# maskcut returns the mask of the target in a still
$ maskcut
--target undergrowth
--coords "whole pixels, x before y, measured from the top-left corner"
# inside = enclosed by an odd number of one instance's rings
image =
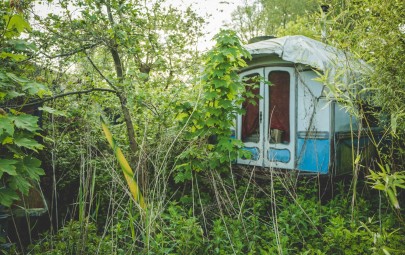
[[[149,226],[144,225],[144,230],[131,235],[131,229],[142,220],[134,206],[128,206],[113,216],[113,224],[97,230],[96,223],[89,219],[69,222],[54,235],[47,233],[30,248],[28,254],[401,254],[405,249],[403,241],[404,232],[399,221],[388,204],[379,199],[380,193],[363,188],[363,196],[356,201],[355,218],[351,219],[351,198],[348,185],[340,184],[334,197],[326,200],[319,200],[318,195],[317,179],[307,182],[305,186],[297,186],[295,195],[285,188],[288,176],[277,175],[273,180],[267,181],[252,179],[234,174],[236,182],[233,186],[231,181],[214,179],[210,180],[213,185],[202,190],[190,189],[177,198],[170,201],[159,211],[148,212],[147,219]],[[214,186],[223,187],[214,191]],[[199,179],[200,185],[205,181]]]

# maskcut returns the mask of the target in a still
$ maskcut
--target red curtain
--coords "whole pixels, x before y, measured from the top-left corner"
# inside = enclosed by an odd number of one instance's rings
[[[252,77],[252,78],[244,82],[252,86],[247,86],[246,90],[251,93],[255,95],[256,99],[245,100],[243,104],[242,103],[242,107],[246,112],[242,117],[242,141],[244,141],[251,135],[255,133],[259,133],[259,100],[258,96],[260,95],[259,81],[255,77],[259,76],[259,74],[253,74],[246,77]],[[251,101],[254,100],[255,104],[251,103]],[[256,84],[255,88],[251,88]]]
[[[290,106],[290,76],[288,72],[282,71],[274,71],[269,73],[269,77],[268,79],[272,85],[270,86],[269,93],[270,102],[269,121],[269,125],[271,129],[278,129],[284,131],[282,139],[283,142],[290,142],[290,124],[289,120]]]

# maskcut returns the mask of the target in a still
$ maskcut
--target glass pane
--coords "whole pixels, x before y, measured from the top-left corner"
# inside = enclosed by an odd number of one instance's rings
[[[270,109],[269,114],[269,125],[270,143],[281,143],[288,144],[290,141],[290,123],[289,119],[290,115],[290,76],[288,72],[284,71],[271,71],[269,75],[268,79],[271,84],[269,91],[269,98],[270,100],[269,105]]]
[[[244,82],[247,84],[246,87],[247,94],[251,94],[255,95],[255,99],[249,98],[245,99],[245,101],[242,105],[242,108],[246,111],[244,115],[242,115],[242,142],[249,142],[258,143],[260,138],[259,115],[259,104],[260,86],[259,73],[255,73],[243,77]]]

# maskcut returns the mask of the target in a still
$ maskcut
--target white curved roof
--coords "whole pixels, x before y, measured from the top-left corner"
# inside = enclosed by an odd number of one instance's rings
[[[354,58],[352,54],[347,53],[334,47],[304,36],[297,35],[295,36],[288,36],[261,41],[243,46],[249,51],[253,58],[257,55],[275,54],[286,61],[308,65],[329,74],[330,79],[337,74],[339,70],[344,72],[346,77],[348,77],[362,73],[369,68],[366,63]]]

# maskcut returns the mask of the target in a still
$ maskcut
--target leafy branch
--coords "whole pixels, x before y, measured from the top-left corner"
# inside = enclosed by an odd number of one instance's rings
[[[97,91],[108,92],[116,94],[118,92],[116,91],[111,89],[103,88],[91,88],[91,89],[79,91],[73,91],[60,94],[53,96],[44,98],[37,100],[31,101],[27,103],[22,104],[10,105],[0,105],[0,107],[7,108],[19,108],[28,106],[39,105],[49,101],[52,101],[56,99],[73,95],[88,94],[92,92]]]

